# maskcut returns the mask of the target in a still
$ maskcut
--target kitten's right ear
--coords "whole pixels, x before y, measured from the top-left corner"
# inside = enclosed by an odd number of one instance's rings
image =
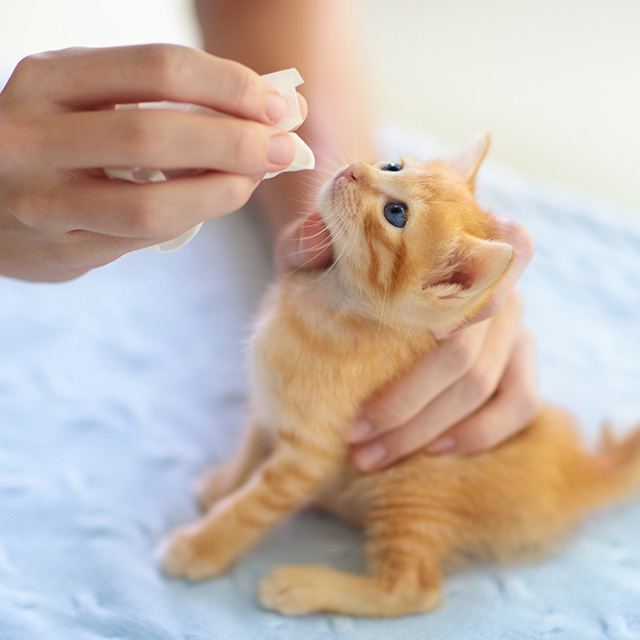
[[[479,133],[465,149],[449,162],[451,166],[458,174],[462,176],[472,189],[474,188],[476,175],[481,165],[489,150],[491,140],[489,133]]]
[[[502,242],[469,237],[450,257],[451,269],[447,275],[425,284],[422,289],[429,289],[441,300],[464,300],[469,299],[485,292],[503,275],[513,260],[514,250],[509,244]]]

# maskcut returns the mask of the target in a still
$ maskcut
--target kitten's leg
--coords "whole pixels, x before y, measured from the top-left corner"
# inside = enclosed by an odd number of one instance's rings
[[[409,574],[389,582],[383,575],[360,575],[344,573],[327,566],[280,566],[260,582],[259,598],[262,605],[285,615],[302,615],[317,612],[324,612],[355,616],[376,617],[388,617],[428,611],[436,607],[440,600],[440,592],[437,581],[427,587],[415,585],[415,575]]]
[[[455,535],[450,523],[444,524],[435,519],[430,522],[421,511],[415,508],[415,501],[405,500],[407,509],[399,508],[392,498],[388,504],[371,510],[367,533],[367,551],[372,575],[358,575],[348,574],[323,566],[284,566],[277,569],[263,580],[260,586],[260,601],[266,607],[288,615],[299,615],[315,612],[329,612],[349,615],[386,617],[428,611],[436,607],[440,600],[440,565]]]
[[[245,429],[238,451],[230,459],[206,471],[196,482],[195,493],[198,504],[203,511],[207,511],[215,502],[231,493],[243,485],[268,456],[271,450],[268,433],[252,418]]]
[[[213,577],[225,571],[246,549],[252,545],[272,526],[288,513],[310,501],[323,482],[337,471],[344,460],[345,451],[322,451],[315,443],[305,450],[305,444],[298,442],[295,446],[282,441],[272,456],[255,472],[247,483],[219,502],[203,517],[192,525],[178,529],[161,546],[159,551],[163,568],[170,575],[195,580]]]

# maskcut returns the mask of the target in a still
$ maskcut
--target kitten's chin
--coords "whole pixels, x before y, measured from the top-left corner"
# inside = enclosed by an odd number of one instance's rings
[[[338,202],[333,187],[334,180],[332,179],[324,184],[318,196],[318,212],[325,226],[331,235],[333,240],[335,240],[334,235],[335,218]]]
[[[346,183],[347,177],[346,173],[351,164],[338,170],[322,187],[318,195],[319,212],[327,229],[333,234],[334,227],[337,219],[343,211],[346,203],[350,199]]]
[[[339,188],[341,173],[340,169],[327,181],[323,185],[320,191],[319,198],[319,203],[322,210],[327,213],[333,210],[336,205],[339,198]]]
[[[318,201],[320,212],[324,222],[327,223],[327,213],[331,210],[334,198],[333,191],[333,178],[324,184],[319,192]]]

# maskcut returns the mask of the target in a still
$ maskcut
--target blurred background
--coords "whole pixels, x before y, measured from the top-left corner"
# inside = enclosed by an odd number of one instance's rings
[[[454,0],[433,3],[422,0],[355,0],[372,66],[379,105],[383,116],[457,146],[466,143],[476,131],[491,131],[494,142],[491,160],[533,176],[613,202],[640,220],[640,34],[640,0],[538,0],[534,2]],[[94,3],[83,0],[3,0],[0,25],[0,72],[5,78],[19,60],[30,53],[69,46],[104,46],[152,42],[169,42],[198,46],[199,36],[190,0],[116,0]]]

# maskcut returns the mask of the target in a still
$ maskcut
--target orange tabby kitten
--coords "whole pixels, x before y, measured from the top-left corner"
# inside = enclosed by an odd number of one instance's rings
[[[175,532],[160,548],[165,572],[197,581],[221,574],[270,527],[295,510],[315,500],[365,528],[369,575],[351,575],[323,566],[281,566],[260,583],[260,600],[265,607],[291,615],[322,611],[365,616],[394,616],[433,609],[439,602],[442,563],[464,553],[506,558],[540,547],[565,531],[588,509],[635,489],[640,483],[640,431],[618,444],[609,443],[597,456],[582,451],[570,419],[559,410],[546,406],[526,430],[491,452],[470,457],[414,455],[386,470],[362,475],[350,466],[345,433],[365,399],[402,373],[436,344],[431,332],[460,326],[483,306],[512,261],[512,247],[499,241],[499,224],[479,208],[473,197],[474,178],[489,146],[488,136],[482,135],[454,162],[371,165],[355,162],[337,173],[325,186],[320,197],[320,212],[332,236],[337,261],[327,272],[292,272],[275,283],[266,296],[251,344],[251,383],[252,419],[238,456],[205,476],[198,494],[206,513],[198,522]]]

